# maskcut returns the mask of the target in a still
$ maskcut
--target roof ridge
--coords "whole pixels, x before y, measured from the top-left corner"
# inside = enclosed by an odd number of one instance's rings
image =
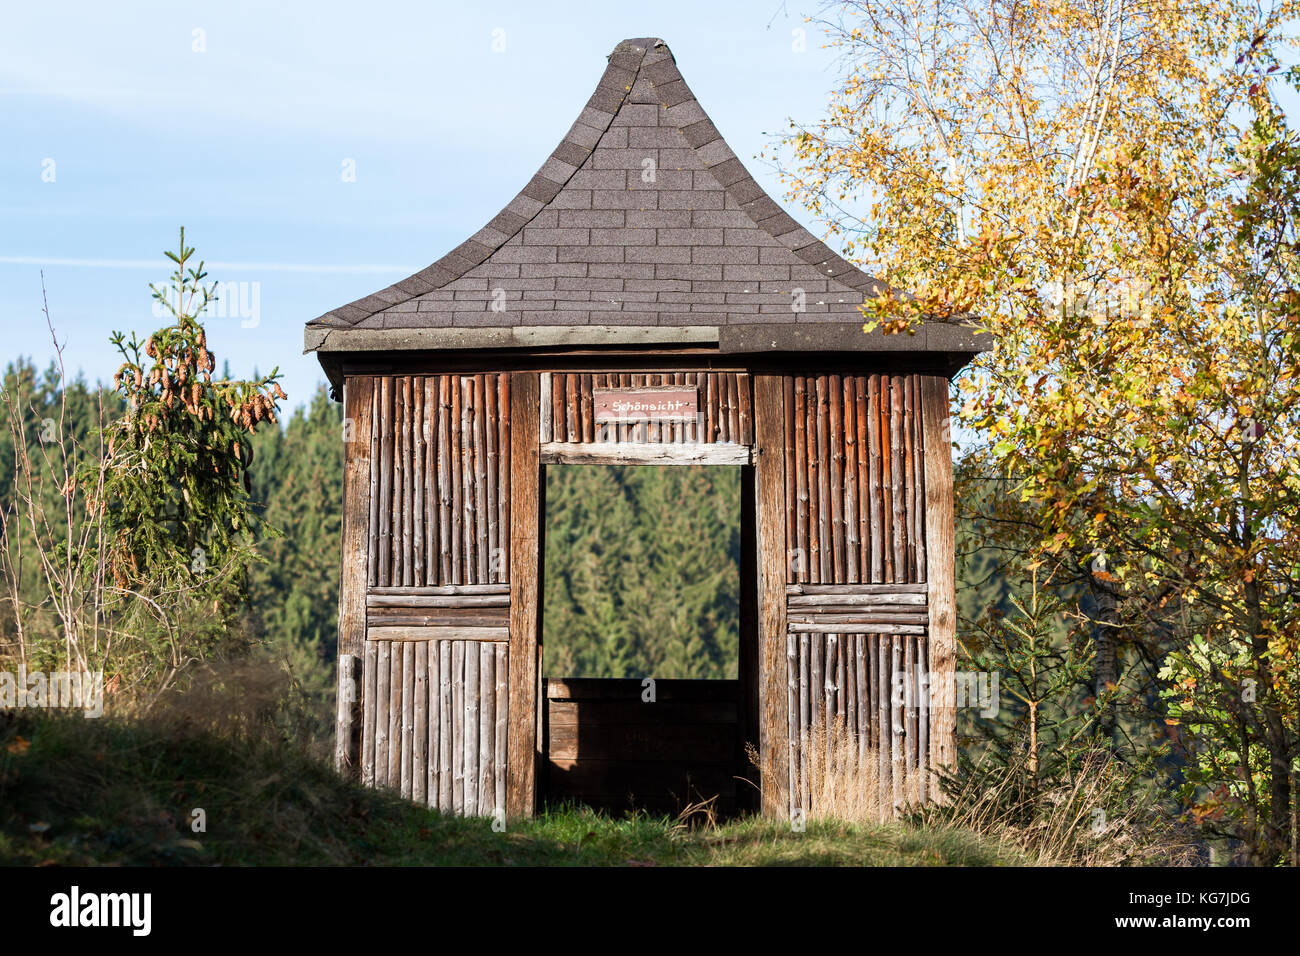
[[[881,293],[887,286],[848,263],[786,213],[751,176],[704,111],[683,78],[665,41],[657,38],[634,38],[621,41],[607,57],[607,66],[592,95],[565,136],[518,195],[478,232],[429,266],[384,289],[332,310],[307,324],[316,327],[350,328],[394,306],[446,286],[482,263],[512,239],[548,205],[590,157],[642,77],[650,84],[662,109],[714,179],[756,226],[832,282],[867,296]]]

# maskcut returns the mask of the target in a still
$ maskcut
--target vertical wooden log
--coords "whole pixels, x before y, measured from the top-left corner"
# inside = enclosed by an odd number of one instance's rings
[[[500,580],[500,567],[502,550],[500,540],[499,509],[500,495],[499,490],[500,458],[498,446],[498,428],[500,412],[495,376],[486,376],[484,383],[484,415],[486,494],[484,522],[487,530],[487,576],[482,579],[486,584]]]
[[[464,686],[465,704],[463,728],[464,772],[464,816],[478,815],[481,811],[479,803],[479,743],[481,699],[481,687],[479,678],[480,646],[479,642],[464,642]]]
[[[439,535],[439,583],[445,585],[457,583],[452,570],[452,541],[454,534],[452,515],[454,511],[453,503],[452,458],[453,437],[451,422],[451,376],[443,375],[438,378],[438,431],[437,488],[439,507],[438,531]]]
[[[455,722],[453,716],[453,708],[456,704],[453,686],[453,674],[454,658],[452,642],[440,641],[439,646],[439,736],[438,741],[439,811],[445,813],[453,813],[456,807],[455,780],[453,761]]]
[[[828,431],[827,465],[830,495],[829,505],[831,548],[831,567],[833,576],[827,579],[835,583],[843,583],[847,580],[846,573],[844,492],[844,441],[842,399],[842,387],[839,375],[832,375],[827,379]]]
[[[493,761],[494,772],[493,793],[493,815],[505,813],[507,803],[508,719],[509,686],[508,677],[508,644],[498,641],[492,645],[495,653],[494,671],[496,683],[494,694],[495,714],[495,728],[494,735],[495,749]]]
[[[485,375],[476,375],[473,379],[473,431],[472,438],[474,465],[473,477],[476,573],[475,583],[488,583],[491,558],[488,524],[495,515],[495,500],[489,508],[487,451],[486,390]]]
[[[377,650],[376,661],[375,724],[375,787],[385,787],[389,786],[389,763],[391,667],[390,655],[392,644],[387,641],[379,641]]]
[[[539,703],[538,655],[541,623],[540,563],[543,507],[539,442],[539,381],[537,373],[521,372],[511,374],[510,391],[511,444],[510,515],[510,588],[509,707],[507,811],[510,816],[532,816],[536,803],[537,708]]]
[[[892,727],[890,715],[890,653],[889,637],[885,635],[874,635],[873,640],[876,646],[877,679],[876,696],[878,758],[877,787],[878,799],[883,812],[889,800],[892,791],[890,742]]]
[[[450,548],[451,560],[451,584],[463,584],[467,582],[463,569],[464,533],[464,485],[462,471],[463,444],[465,439],[462,418],[462,389],[460,376],[448,376],[450,397],[449,420],[450,434],[450,473],[448,477],[451,490],[450,514],[451,520]]]
[[[387,778],[389,787],[400,790],[403,743],[402,721],[403,673],[403,648],[401,644],[393,644],[389,653],[390,671],[388,716],[388,765]]]
[[[787,818],[793,794],[780,792],[787,775],[788,746],[783,736],[788,726],[788,713],[782,712],[788,701],[781,674],[787,651],[785,582],[786,574],[784,443],[784,386],[780,376],[759,375],[754,377],[755,455],[758,593],[759,680],[760,748],[763,765],[769,769],[770,777],[762,781],[763,813]]]
[[[500,550],[496,582],[505,583],[509,581],[510,567],[510,454],[511,450],[510,433],[510,410],[511,406],[510,379],[509,374],[499,374],[497,378],[498,404],[497,429],[500,460],[498,472],[498,494],[497,501]],[[502,761],[502,774],[505,765]]]
[[[784,499],[786,519],[786,549],[785,562],[787,583],[793,583],[798,580],[798,566],[793,558],[798,545],[797,515],[800,506],[795,484],[794,378],[782,375],[784,411],[783,442],[785,460],[784,467]]]
[[[868,487],[870,554],[870,583],[884,583],[883,506],[880,443],[880,392],[878,375],[870,375],[867,380],[867,409]]]
[[[451,672],[451,724],[450,749],[452,776],[452,812],[466,815],[472,812],[466,805],[465,754],[464,740],[465,736],[466,693],[465,676],[465,641],[448,641],[452,661]]]
[[[539,379],[540,389],[539,433],[541,442],[549,442],[554,441],[552,423],[553,419],[552,404],[552,372],[542,372]]]
[[[905,800],[910,803],[915,798],[916,788],[917,714],[915,685],[917,662],[915,656],[915,639],[911,636],[905,635],[900,638],[904,646],[904,759],[906,779]]]
[[[400,777],[401,794],[404,798],[413,799],[415,728],[414,716],[416,683],[415,662],[415,642],[404,642],[402,649],[402,687]]]
[[[428,784],[425,788],[425,800],[431,808],[437,809],[441,806],[442,794],[439,790],[442,782],[438,764],[439,745],[442,739],[442,663],[437,650],[442,647],[442,641],[429,641],[429,649],[425,659],[429,664],[428,680],[429,684],[427,713],[425,756],[424,764],[425,774]]]
[[[925,637],[917,637],[918,683],[918,799],[922,804],[929,800],[929,699],[928,658]]]
[[[437,379],[427,375],[423,380],[422,415],[422,431],[424,436],[425,458],[423,469],[423,489],[425,526],[425,585],[438,585],[440,554],[438,544],[438,508],[436,474],[437,452]]]
[[[379,470],[379,506],[378,510],[379,530],[376,543],[378,563],[377,582],[379,586],[391,586],[392,514],[393,443],[392,410],[392,377],[383,376],[379,378],[380,395],[378,421],[380,453]]]
[[[754,441],[753,424],[753,382],[751,376],[746,373],[740,373],[737,379],[738,407],[738,433],[736,441],[752,445]],[[674,380],[681,379],[679,374]],[[786,380],[783,375],[782,381]]]
[[[799,765],[800,797],[799,806],[807,814],[814,809],[811,804],[810,756],[812,739],[812,728],[811,711],[814,705],[810,691],[811,676],[810,659],[811,653],[810,649],[811,639],[818,636],[800,632],[799,636]]]
[[[378,642],[367,641],[364,651],[363,671],[364,675],[361,783],[372,788],[375,784],[376,738],[376,696],[378,661]]]
[[[797,771],[799,759],[799,685],[798,640],[794,634],[786,634],[786,696],[787,738],[785,747],[787,767],[787,800],[793,812],[799,802],[800,791]]]
[[[474,443],[474,376],[462,376],[460,382],[461,405],[460,410],[460,444],[461,466],[458,479],[462,492],[462,583],[478,583],[477,572],[476,523],[479,513],[477,512],[474,474],[476,449]]]
[[[373,401],[373,378],[352,376],[345,381],[345,455],[337,652],[339,664],[337,697],[336,766],[340,773],[355,775],[362,748],[360,718],[362,694],[359,687],[358,663],[365,650],[365,596],[369,572],[371,452],[371,421]]]
[[[853,376],[845,376],[842,383],[842,392],[844,451],[843,499],[845,542],[845,580],[849,583],[858,583],[860,579],[860,531],[858,485],[858,453],[856,403]]]
[[[901,813],[905,775],[903,749],[903,739],[904,732],[901,678],[903,674],[901,635],[893,635],[890,641],[890,749],[893,817],[897,818]]]
[[[479,743],[478,765],[479,769],[479,815],[490,816],[495,809],[495,776],[493,766],[495,751],[496,710],[495,697],[495,646],[488,642],[478,642],[479,662],[479,698],[480,702],[478,739]]]
[[[810,582],[809,516],[811,512],[808,476],[808,458],[806,416],[806,385],[804,376],[794,376],[794,410],[791,426],[794,451],[796,500],[792,502],[795,512],[797,558],[798,562],[797,582]]]
[[[414,697],[412,715],[411,799],[418,804],[426,804],[427,782],[426,758],[428,735],[428,682],[429,674],[428,653],[429,641],[415,642],[414,653]]]
[[[857,500],[860,556],[859,569],[859,582],[871,582],[871,534],[870,515],[871,511],[869,450],[867,382],[865,377],[857,376],[853,380],[853,388],[855,409]]]
[[[929,664],[931,683],[930,742],[930,771],[950,770],[956,763],[956,699],[955,680],[956,642],[954,509],[948,383],[943,376],[922,377],[921,402],[923,430],[925,493],[925,528],[928,594],[928,624]],[[932,796],[940,797],[933,775],[929,785]]]
[[[906,544],[907,524],[905,504],[905,492],[907,480],[903,439],[903,377],[894,375],[891,379],[890,434],[890,455],[892,479],[891,496],[893,541],[894,581],[909,581]]]
[[[370,391],[369,426],[369,496],[368,507],[369,516],[367,534],[367,581],[370,586],[378,586],[379,563],[378,558],[380,546],[379,530],[381,446],[380,441],[381,426],[380,421],[380,389],[377,377],[368,377]],[[363,426],[359,418],[354,424],[355,429]],[[366,410],[359,410],[362,417],[367,415]]]
[[[414,515],[413,500],[414,495],[413,476],[413,427],[414,423],[413,406],[413,383],[410,375],[402,378],[402,412],[401,435],[402,454],[400,459],[402,478],[402,494],[400,509],[402,534],[401,539],[401,579],[403,586],[412,586],[415,582],[414,578],[413,543],[414,539],[413,519]]]
[[[426,451],[423,402],[424,396],[424,378],[412,378],[411,411],[411,472],[412,476],[410,505],[412,534],[411,539],[412,583],[416,586],[425,586],[425,491],[427,484],[424,469]]]

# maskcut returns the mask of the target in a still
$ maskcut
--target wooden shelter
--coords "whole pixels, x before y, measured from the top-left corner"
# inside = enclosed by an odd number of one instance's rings
[[[347,772],[431,806],[462,814],[531,814],[542,798],[567,796],[610,805],[626,794],[655,806],[665,794],[716,787],[726,802],[747,803],[734,778],[747,773],[760,785],[763,811],[783,815],[815,808],[816,776],[829,740],[840,742],[895,805],[933,793],[932,768],[954,761],[954,553],[948,379],[983,346],[967,327],[930,321],[912,335],[863,334],[859,305],[882,285],[841,259],[786,214],[751,178],[694,98],[661,39],[620,42],[578,119],[526,187],[486,226],[429,268],[308,323],[305,337],[344,402],[346,453],[339,629],[338,762]],[[563,464],[737,465],[742,469],[743,541],[739,680],[722,682],[660,682],[652,704],[639,681],[579,681],[542,673],[541,632],[545,468]],[[743,755],[747,742],[760,754],[761,778]]]

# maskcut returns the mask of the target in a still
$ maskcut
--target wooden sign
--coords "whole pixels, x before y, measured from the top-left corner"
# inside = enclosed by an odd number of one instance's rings
[[[596,423],[640,421],[665,422],[687,422],[696,420],[698,413],[698,389],[693,387],[667,386],[661,387],[626,388],[593,388],[594,419]]]

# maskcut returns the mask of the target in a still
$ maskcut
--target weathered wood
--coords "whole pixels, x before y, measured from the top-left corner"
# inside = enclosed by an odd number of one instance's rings
[[[903,751],[905,729],[903,723],[903,704],[899,694],[894,692],[895,684],[903,673],[902,649],[899,636],[895,635],[890,642],[891,679],[890,688],[890,726],[891,730],[890,749],[893,816],[899,816],[904,802],[904,793],[905,773]]]
[[[846,583],[858,583],[861,574],[858,481],[856,406],[853,376],[844,376],[841,385],[844,446],[843,503],[845,546]]]
[[[553,429],[552,376],[551,372],[542,372],[539,379],[540,389],[540,409],[539,418],[540,436],[539,440],[543,442],[550,442],[555,440]]]
[[[376,744],[376,696],[379,645],[367,641],[363,654],[364,689],[363,694],[363,719],[361,781],[364,785],[375,786]]]
[[[456,704],[453,687],[453,664],[454,660],[453,645],[449,642],[438,642],[439,685],[438,792],[438,809],[445,813],[455,812],[455,786],[453,766],[454,730],[453,708]]]
[[[437,608],[504,608],[509,606],[508,593],[501,594],[430,595],[424,594],[378,594],[371,592],[366,595],[366,608],[412,607]]]
[[[402,584],[408,586],[416,584],[414,573],[414,531],[413,527],[415,486],[414,481],[414,391],[412,378],[406,375],[402,380],[402,415],[401,436],[402,452],[401,461],[402,483],[402,497],[400,505],[402,536],[402,552],[401,556]]]
[[[501,374],[497,376],[498,406],[497,420],[498,446],[500,456],[497,504],[499,531],[499,546],[500,550],[497,571],[494,581],[502,583],[508,582],[510,571],[510,486],[511,464],[510,415],[511,399],[509,375]]]
[[[453,502],[453,484],[451,478],[451,451],[452,447],[450,406],[451,400],[450,376],[443,375],[438,378],[437,437],[437,470],[439,569],[438,583],[444,585],[460,583],[453,578],[451,561],[453,529],[452,524]]]
[[[753,463],[753,452],[749,445],[716,443],[708,444],[682,444],[626,441],[619,443],[552,442],[540,447],[541,464],[702,465],[745,465]]]
[[[508,679],[508,644],[504,642],[494,645],[494,670],[495,680],[494,699],[495,715],[493,769],[493,816],[505,814],[507,797],[508,725],[509,684]]]
[[[790,633],[811,634],[835,634],[844,633],[846,628],[860,624],[860,630],[880,634],[900,635],[905,634],[925,634],[926,626],[918,624],[898,624],[870,622],[868,626],[859,621],[835,623],[818,622],[810,623],[792,621],[787,624],[787,629]]]
[[[345,417],[350,424],[345,426],[342,550],[338,628],[338,658],[340,662],[336,735],[336,765],[340,772],[355,773],[361,747],[357,710],[360,699],[356,661],[364,653],[365,633],[364,597],[369,571],[371,453],[371,436],[374,378],[353,376],[345,383]],[[344,657],[352,659],[346,677],[343,666]]]
[[[357,655],[349,653],[339,654],[337,664],[338,674],[337,691],[338,695],[335,762],[340,772],[356,776],[358,769],[357,764],[358,750],[355,743],[360,739],[358,723],[360,719],[361,681],[361,666]]]
[[[901,601],[899,596],[912,594],[925,596],[929,590],[927,584],[914,582],[890,583],[873,583],[852,585],[844,584],[824,584],[812,583],[787,585],[786,590],[787,595],[838,595],[842,596],[861,595],[865,596],[876,595],[892,596]]]
[[[473,485],[474,489],[475,565],[477,583],[489,583],[490,547],[489,522],[495,514],[495,497],[489,508],[488,479],[486,409],[486,384],[484,375],[475,375],[473,379],[473,429],[471,440],[474,451]]]
[[[536,803],[538,656],[540,637],[540,557],[542,545],[542,488],[539,433],[539,376],[535,373],[519,372],[511,375],[510,543],[511,622],[509,629],[509,719],[506,809],[510,816],[532,816]]]
[[[832,573],[830,580],[837,582],[847,582],[846,562],[844,490],[844,440],[841,381],[839,375],[831,375],[827,385],[829,456],[829,469]]]
[[[374,626],[369,628],[368,641],[407,642],[439,640],[447,640],[475,642],[508,640],[509,627],[474,625],[414,625],[412,626]]]
[[[928,632],[930,684],[930,749],[929,760],[931,772],[952,769],[956,760],[956,691],[955,687],[956,641],[954,513],[948,383],[942,376],[924,376],[921,383],[925,487],[925,526],[929,617]],[[933,775],[928,785],[934,798],[940,795]]]
[[[376,656],[375,717],[374,784],[378,787],[385,787],[389,785],[389,755],[391,683],[391,660],[392,644],[388,642],[380,642]]]
[[[861,625],[860,631],[867,632],[882,624],[913,624],[923,627],[928,621],[928,615],[924,609],[908,613],[900,612],[883,612],[877,609],[852,609],[845,611],[838,611],[833,608],[787,608],[787,620],[791,623],[822,623],[843,625],[840,630],[853,630],[851,625]]]
[[[473,812],[466,806],[465,753],[464,741],[465,737],[466,692],[465,671],[465,657],[466,643],[462,641],[450,641],[447,645],[451,652],[452,663],[451,670],[451,725],[450,744],[452,777],[452,811],[466,814]]]
[[[926,603],[926,595],[922,593],[839,593],[833,592],[813,593],[787,592],[790,608],[804,607],[860,606],[865,607],[924,607]]]
[[[402,704],[401,716],[402,724],[401,734],[402,746],[400,761],[400,781],[401,795],[409,800],[414,797],[415,745],[415,699],[419,686],[415,669],[416,658],[415,654],[416,648],[414,644],[406,643],[403,647]]]
[[[464,584],[471,579],[464,574],[464,542],[466,533],[464,527],[464,490],[463,469],[464,437],[461,376],[449,376],[450,405],[448,419],[450,430],[450,456],[448,481],[451,491],[450,512],[451,578],[443,583]]]
[[[787,817],[793,794],[781,792],[787,773],[788,746],[783,736],[789,723],[783,708],[788,701],[782,673],[786,657],[785,599],[786,563],[784,476],[784,387],[780,377],[760,375],[753,378],[755,433],[755,447],[758,460],[755,471],[756,495],[758,602],[760,750],[768,775],[761,783],[763,811],[766,815]]]
[[[795,487],[796,499],[789,504],[795,510],[797,580],[803,582],[811,580],[809,572],[810,565],[809,524],[810,503],[808,473],[806,414],[806,387],[804,378],[800,376],[794,379],[794,411],[792,423],[795,467]]]
[[[438,807],[440,798],[439,787],[441,782],[439,774],[439,746],[442,735],[440,731],[441,725],[440,649],[445,645],[437,641],[425,644],[427,671],[425,745],[426,805],[433,809]]]
[[[366,590],[367,597],[423,597],[490,596],[509,595],[510,591],[509,585],[504,583],[464,584],[417,587],[372,587]]]
[[[394,789],[400,789],[403,740],[402,726],[403,664],[404,648],[400,645],[390,645],[389,659],[390,669],[388,719],[388,758],[387,785]]]
[[[495,702],[495,644],[479,644],[479,680],[478,763],[479,773],[478,788],[479,800],[478,815],[491,815],[495,807],[495,777],[493,767],[495,752],[496,709]]]
[[[377,584],[384,586],[392,584],[391,572],[392,554],[392,486],[393,468],[392,379],[386,376],[379,379],[380,398],[378,408],[378,427],[380,439],[379,482],[379,506],[378,510],[379,530],[376,544],[378,561]]]

